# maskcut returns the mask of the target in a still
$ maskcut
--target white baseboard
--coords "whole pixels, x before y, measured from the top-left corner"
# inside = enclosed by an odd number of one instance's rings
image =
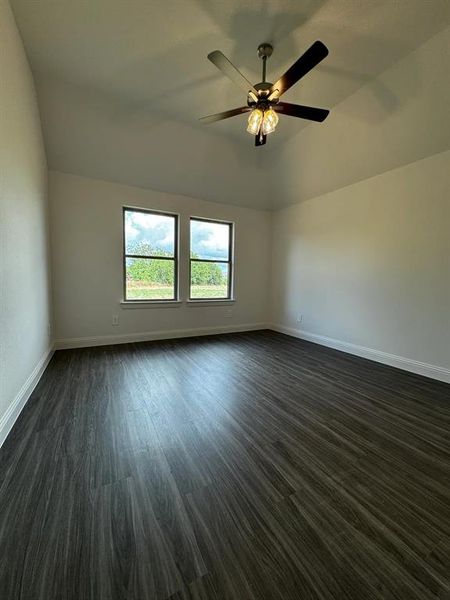
[[[192,337],[228,333],[250,331],[270,328],[267,323],[254,323],[252,324],[232,325],[209,327],[173,330],[157,331],[88,337],[60,339],[55,340],[54,346],[55,350],[108,345],[137,342]]]
[[[51,346],[41,358],[23,385],[5,413],[0,420],[0,447],[1,447],[37,384],[46,368],[53,354],[53,349]]]
[[[448,383],[450,383],[450,369],[418,361],[404,357],[365,347],[305,331],[292,328],[277,324],[270,324],[269,328],[275,331],[322,345],[388,365]]]

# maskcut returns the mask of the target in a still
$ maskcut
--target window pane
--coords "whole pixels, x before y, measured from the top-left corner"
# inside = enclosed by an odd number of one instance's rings
[[[175,299],[175,260],[169,260],[148,259],[142,258],[138,259],[126,258],[126,300],[133,300],[139,299],[146,300],[166,300]]]
[[[231,228],[229,224],[215,223],[204,221],[191,220],[191,257],[212,260],[229,260],[229,250],[230,234]]]
[[[136,254],[146,256],[167,256],[174,257],[175,249],[175,217],[137,211],[125,210],[125,242],[126,254]]]
[[[228,296],[229,265],[224,263],[202,262],[191,261],[191,288],[190,297],[195,299],[227,298]]]

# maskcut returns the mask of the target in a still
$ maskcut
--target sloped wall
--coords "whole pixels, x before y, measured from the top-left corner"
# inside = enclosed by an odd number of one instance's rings
[[[47,361],[50,350],[50,309],[47,204],[47,168],[33,81],[18,32],[8,2],[0,0],[0,71],[1,75],[0,96],[0,444],[2,443],[33,386],[37,381]]]

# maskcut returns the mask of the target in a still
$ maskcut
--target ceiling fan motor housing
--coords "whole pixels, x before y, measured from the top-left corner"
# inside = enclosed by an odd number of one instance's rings
[[[258,91],[265,92],[269,93],[269,91],[273,84],[269,82],[261,82],[256,84],[255,83],[254,88]]]
[[[256,103],[253,98],[249,94],[247,101],[248,106],[253,107],[257,106],[263,110],[264,110],[277,103],[279,98],[275,97],[269,99],[270,91],[273,84],[269,82],[261,82],[254,85],[254,87],[258,93],[258,100]]]

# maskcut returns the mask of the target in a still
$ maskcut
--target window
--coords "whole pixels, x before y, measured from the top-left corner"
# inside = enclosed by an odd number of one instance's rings
[[[177,215],[138,209],[124,208],[123,212],[124,226],[124,300],[129,301],[143,301],[177,300],[178,258],[178,219]]]
[[[233,227],[231,223],[220,222],[197,218],[191,218],[190,223],[190,300],[205,299],[231,299],[232,291],[232,265]]]

